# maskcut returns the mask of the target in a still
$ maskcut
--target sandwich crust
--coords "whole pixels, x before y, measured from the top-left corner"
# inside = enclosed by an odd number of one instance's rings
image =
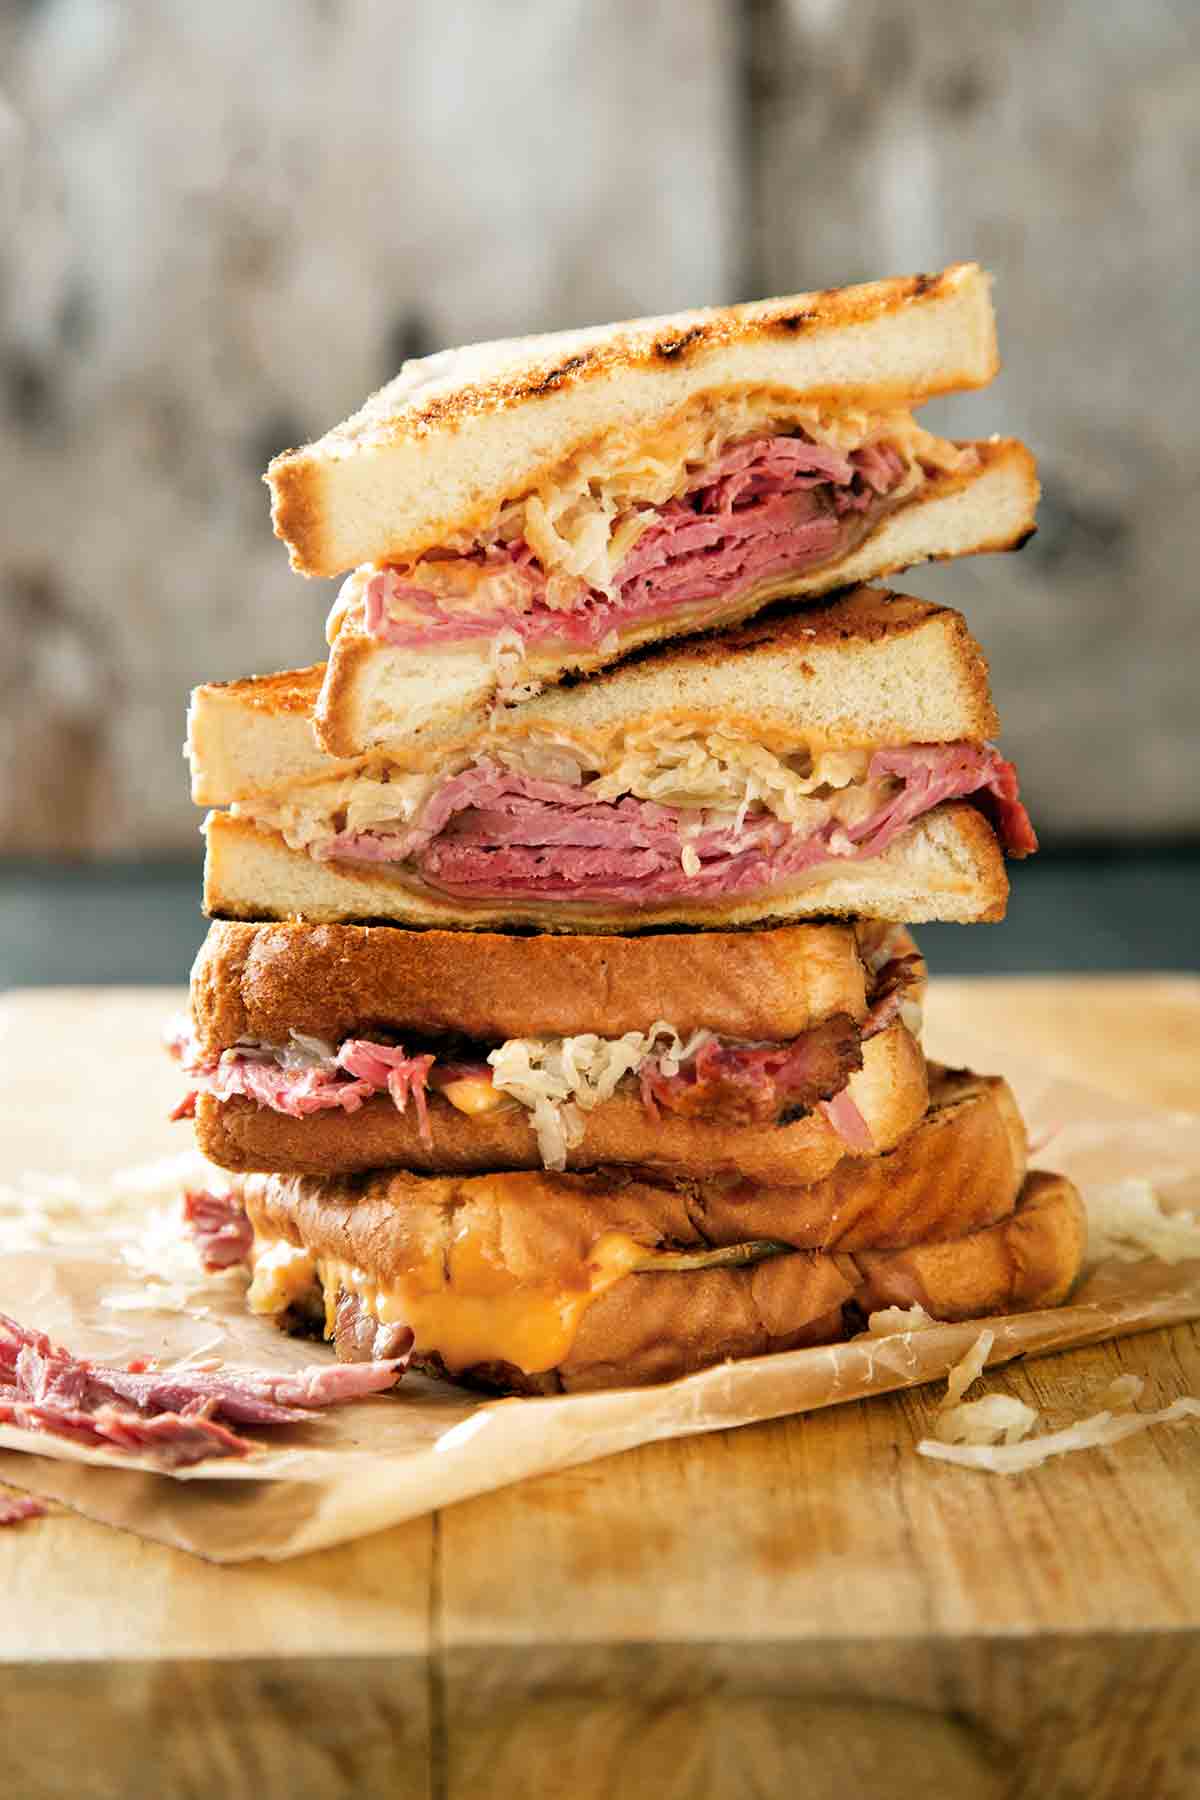
[[[211,917],[246,920],[295,919],[310,923],[394,921],[408,925],[484,930],[530,927],[543,932],[636,933],[675,927],[727,928],[817,918],[862,918],[914,924],[938,920],[971,923],[1003,919],[1009,889],[1002,850],[989,823],[975,807],[961,801],[943,804],[922,817],[877,859],[821,866],[788,889],[725,901],[629,907],[513,900],[465,901],[409,887],[376,866],[320,861],[288,847],[281,836],[239,817],[213,812],[206,821],[204,911]]]
[[[953,1320],[1059,1304],[1069,1294],[1082,1265],[1087,1230],[1082,1201],[1065,1177],[1039,1172],[1025,1177],[1014,1208],[983,1227],[904,1249],[844,1253],[791,1251],[745,1267],[626,1274],[591,1299],[581,1312],[565,1355],[552,1368],[527,1370],[499,1360],[449,1370],[457,1380],[513,1393],[549,1393],[667,1381],[717,1362],[835,1340],[850,1334],[863,1315],[890,1306],[920,1304],[936,1319]],[[503,1291],[586,1293],[599,1236],[614,1231],[648,1248],[698,1241],[685,1189],[605,1172],[590,1176],[507,1175],[429,1184],[407,1175],[332,1184],[252,1175],[239,1188],[257,1236],[266,1244],[284,1239],[334,1268],[356,1268],[374,1284],[395,1284],[426,1263],[452,1222],[457,1243],[470,1236]],[[446,1361],[436,1342],[417,1343],[418,1361],[445,1373]],[[354,1353],[339,1341],[339,1355]]]
[[[257,924],[214,921],[192,969],[191,1002],[198,1052],[206,1058],[247,1039],[285,1044],[293,1031],[338,1043],[348,1036],[371,1036],[375,1028],[435,1037],[451,1034],[489,1045],[514,1037],[562,1037],[591,1032],[614,1038],[666,1019],[685,1037],[701,1027],[730,1038],[766,1042],[790,1039],[839,1011],[860,1022],[867,1011],[867,980],[854,925],[821,923],[742,932],[675,933],[636,937],[541,936],[406,930],[397,926]],[[916,952],[909,938],[897,955]]]
[[[542,1164],[531,1112],[519,1103],[467,1117],[434,1092],[427,1100],[429,1139],[423,1138],[414,1108],[401,1113],[387,1095],[369,1100],[354,1114],[334,1108],[298,1119],[240,1098],[220,1100],[199,1094],[195,1114],[197,1145],[208,1160],[228,1170],[335,1176],[396,1167],[427,1173],[536,1169]],[[852,1151],[822,1111],[816,1108],[793,1122],[776,1125],[736,1124],[666,1112],[652,1118],[637,1092],[623,1088],[583,1117],[583,1137],[566,1155],[570,1169],[630,1164],[696,1176],[725,1173],[753,1181],[798,1184],[819,1180]],[[863,1043],[863,1067],[850,1076],[846,1090],[867,1123],[876,1154],[891,1149],[924,1117],[928,1096],[924,1058],[905,1026],[897,1022]]]
[[[948,1242],[853,1257],[783,1256],[745,1270],[709,1270],[697,1277],[675,1274],[634,1274],[612,1287],[585,1311],[569,1357],[554,1373],[558,1392],[668,1381],[721,1361],[836,1340],[850,1335],[845,1308],[852,1305],[860,1315],[893,1306],[920,1303],[935,1320],[953,1321],[1056,1306],[1068,1297],[1082,1266],[1087,1227],[1081,1197],[1066,1177],[1038,1171],[1027,1177],[1014,1214],[989,1227]],[[517,1371],[507,1379],[487,1370],[482,1383],[515,1392],[531,1390]],[[534,1376],[534,1392],[556,1391]]]
[[[505,497],[528,489],[601,433],[644,431],[696,396],[768,386],[815,403],[883,410],[912,407],[935,393],[984,385],[999,367],[988,280],[975,264],[959,264],[941,272],[559,334],[475,345],[411,363],[356,414],[313,445],[275,457],[267,473],[275,533],[287,543],[293,568],[308,575],[334,575],[361,562],[403,558],[442,542],[451,532],[481,529]]]

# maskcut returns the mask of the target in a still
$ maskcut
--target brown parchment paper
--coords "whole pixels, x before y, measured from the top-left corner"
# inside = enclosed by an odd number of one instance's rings
[[[666,1437],[683,1436],[824,1407],[943,1377],[979,1334],[977,1321],[727,1364],[666,1387],[536,1400],[480,1401],[443,1384],[407,1376],[395,1394],[314,1416],[311,1425],[258,1434],[265,1448],[245,1461],[212,1460],[167,1477],[145,1462],[0,1426],[0,1481],[62,1502],[88,1516],[222,1562],[284,1558],[346,1540],[497,1487]],[[30,1180],[26,1207],[9,1200],[0,1225],[0,1308],[80,1352],[109,1362],[149,1353],[167,1363],[221,1357],[228,1366],[297,1367],[331,1353],[316,1344],[291,1342],[244,1310],[240,1274],[204,1277],[178,1230],[178,1196],[187,1159],[176,1159],[127,1182],[128,1203],[111,1193],[102,1207]],[[1135,1177],[1151,1182],[1168,1209],[1200,1208],[1200,1117],[1149,1111],[1082,1088],[1032,1065],[1006,1068],[1029,1123],[1034,1165],[1063,1170],[1096,1205],[1113,1183]],[[990,1363],[1200,1317],[1200,1261],[1107,1260],[1093,1264],[1069,1305],[1062,1308],[989,1321],[996,1334]],[[980,1068],[995,1060],[966,1039],[954,1048]]]

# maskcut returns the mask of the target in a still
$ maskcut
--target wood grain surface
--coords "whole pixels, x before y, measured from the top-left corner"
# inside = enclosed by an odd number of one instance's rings
[[[495,1493],[341,1548],[275,1566],[214,1567],[63,1513],[0,1533],[0,1589],[6,1607],[0,1718],[9,1790],[16,1796],[311,1795],[675,1797],[843,1796],[902,1780],[930,1796],[1186,1796],[1200,1792],[1200,1727],[1193,1698],[1200,1675],[1200,1433],[1163,1429],[1005,1481],[929,1463],[913,1453],[935,1410],[936,1393],[919,1390],[801,1418],[657,1445]],[[0,1003],[4,1144],[10,1169],[64,1167],[89,1174],[178,1144],[160,1122],[176,1081],[155,1050],[158,1025],[174,997],[155,990],[15,995]],[[1006,1052],[1030,1051],[1096,1086],[1173,1106],[1200,1105],[1200,981],[1167,976],[1151,980],[934,982],[929,1047],[953,1057],[959,1037],[989,1037],[1002,1070]],[[1008,1366],[988,1383],[1052,1411],[1090,1411],[1114,1373],[1141,1373],[1156,1404],[1200,1389],[1200,1336],[1187,1326]],[[44,1071],[55,1050],[65,1129],[47,1142]],[[87,1105],[97,1055],[106,1058],[105,1105]]]

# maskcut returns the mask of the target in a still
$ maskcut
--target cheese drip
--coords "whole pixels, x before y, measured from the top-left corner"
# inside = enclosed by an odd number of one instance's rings
[[[505,1362],[533,1375],[560,1366],[568,1357],[587,1307],[623,1278],[639,1272],[686,1273],[710,1267],[740,1267],[791,1251],[793,1246],[771,1240],[685,1251],[648,1246],[617,1230],[599,1236],[580,1270],[581,1280],[529,1284],[490,1257],[477,1233],[466,1230],[453,1240],[446,1254],[433,1247],[396,1278],[384,1283],[355,1265],[257,1232],[253,1253],[254,1275],[248,1295],[250,1309],[259,1314],[281,1313],[324,1288],[325,1338],[334,1338],[339,1295],[349,1292],[381,1324],[408,1326],[414,1333],[413,1354],[438,1355],[451,1374],[481,1363]]]
[[[339,1290],[354,1294],[381,1324],[406,1324],[414,1333],[413,1355],[436,1353],[451,1374],[479,1363],[506,1362],[532,1375],[554,1368],[567,1359],[585,1311],[597,1297],[635,1268],[649,1252],[623,1233],[608,1232],[595,1242],[586,1266],[584,1286],[526,1284],[488,1257],[473,1233],[454,1240],[445,1259],[438,1250],[396,1280],[384,1285],[357,1267],[334,1258],[317,1258],[316,1271],[325,1289],[326,1337],[332,1337]]]

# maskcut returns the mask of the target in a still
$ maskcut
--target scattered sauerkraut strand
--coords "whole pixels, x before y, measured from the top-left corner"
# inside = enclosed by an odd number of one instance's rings
[[[1141,1397],[1145,1387],[1145,1383],[1142,1377],[1131,1374],[1124,1374],[1113,1379],[1108,1385],[1101,1397],[1107,1407],[1111,1409],[1135,1406]]]
[[[942,1444],[990,1445],[998,1443],[1015,1444],[1028,1435],[1039,1416],[1037,1410],[1011,1395],[991,1394],[974,1401],[947,1407],[939,1412],[934,1425],[935,1438]]]
[[[1024,1441],[999,1444],[947,1443],[928,1438],[916,1445],[919,1455],[964,1467],[999,1474],[1018,1474],[1038,1467],[1050,1459],[1079,1450],[1112,1445],[1155,1424],[1176,1424],[1200,1417],[1200,1400],[1185,1395],[1159,1411],[1132,1413],[1118,1419],[1108,1409],[1055,1431]]]
[[[974,1342],[957,1364],[949,1370],[944,1408],[958,1407],[968,1389],[983,1371],[995,1341],[995,1334],[989,1327],[981,1330]]]
[[[102,1179],[84,1181],[74,1176],[54,1173],[24,1172],[0,1186],[0,1252],[19,1251],[128,1235],[131,1226],[140,1228],[154,1205],[175,1202],[184,1186],[225,1180],[196,1150],[190,1150],[117,1171]]]
[[[1153,1258],[1171,1264],[1200,1257],[1200,1225],[1193,1211],[1167,1212],[1150,1182],[1141,1178],[1132,1178],[1085,1190],[1088,1219],[1088,1261],[1097,1261],[1114,1258],[1125,1262]]]

